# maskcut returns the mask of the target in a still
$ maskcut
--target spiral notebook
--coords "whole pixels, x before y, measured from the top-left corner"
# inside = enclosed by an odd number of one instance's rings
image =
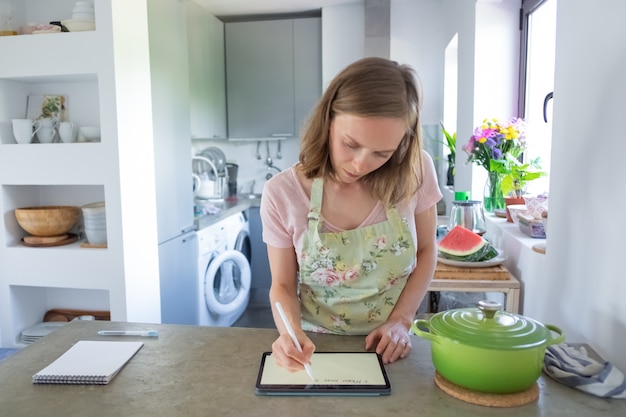
[[[108,384],[118,373],[121,369],[136,353],[143,346],[143,342],[91,341],[80,340],[52,363],[31,377],[34,384],[97,384],[101,385]]]

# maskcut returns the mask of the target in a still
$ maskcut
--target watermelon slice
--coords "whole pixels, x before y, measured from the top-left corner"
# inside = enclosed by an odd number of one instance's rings
[[[477,234],[461,226],[455,226],[439,243],[438,247],[440,256],[447,259],[465,262],[480,262],[489,260],[495,258],[499,254],[496,248]]]
[[[457,225],[440,241],[438,245],[439,251],[445,254],[456,256],[468,256],[482,249],[487,243],[482,237],[468,229],[461,226]]]

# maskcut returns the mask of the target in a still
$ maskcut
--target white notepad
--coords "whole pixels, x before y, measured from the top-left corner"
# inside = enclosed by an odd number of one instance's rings
[[[49,365],[33,376],[33,384],[108,384],[120,370],[136,353],[143,346],[143,342],[91,341],[80,340],[62,355]]]

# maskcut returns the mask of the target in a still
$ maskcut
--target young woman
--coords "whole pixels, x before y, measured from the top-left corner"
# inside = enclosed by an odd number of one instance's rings
[[[385,364],[408,356],[411,349],[409,327],[426,292],[436,264],[436,204],[441,197],[432,160],[422,149],[419,116],[421,100],[415,73],[411,68],[383,58],[366,58],[349,65],[331,82],[314,111],[301,139],[299,163],[273,177],[265,186],[261,203],[263,238],[267,245],[272,279],[270,295],[275,320],[280,336],[272,345],[273,355],[278,364],[292,371],[301,370],[316,348],[305,331],[352,335],[365,335],[365,348],[380,353]],[[276,301],[281,303],[301,345],[302,353],[297,350],[275,308]]]

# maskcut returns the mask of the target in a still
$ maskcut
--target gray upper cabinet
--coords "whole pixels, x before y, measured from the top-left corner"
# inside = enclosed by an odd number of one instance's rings
[[[228,136],[234,139],[242,138],[295,137],[299,131],[302,117],[306,114],[321,92],[321,18],[316,18],[231,22],[225,23],[227,112]]]
[[[224,42],[224,23],[193,2],[188,2],[188,38],[189,60],[190,98],[190,117],[191,137],[195,139],[223,139],[227,138],[226,117],[225,65]]]
[[[294,20],[294,68],[295,126],[297,135],[301,131],[302,125],[306,120],[313,108],[317,104],[322,92],[322,76],[321,55],[322,51],[321,28],[321,18],[304,18]]]

